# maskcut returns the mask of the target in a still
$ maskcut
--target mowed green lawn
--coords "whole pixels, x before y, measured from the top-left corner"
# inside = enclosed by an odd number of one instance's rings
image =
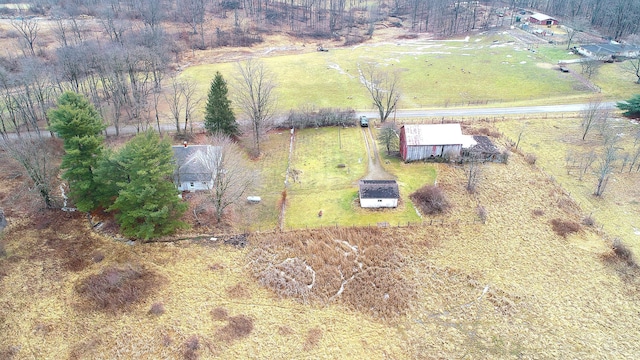
[[[399,40],[395,43],[366,44],[345,48],[333,48],[328,52],[303,53],[296,55],[274,56],[262,59],[267,67],[275,74],[277,81],[278,108],[282,113],[307,105],[318,107],[352,107],[356,109],[371,109],[371,102],[358,76],[358,65],[370,62],[376,63],[390,71],[400,71],[402,94],[399,108],[439,107],[475,104],[511,102],[533,104],[559,103],[569,101],[580,102],[592,94],[576,77],[560,72],[552,66],[561,58],[572,58],[560,45],[539,45],[534,53],[504,34],[488,35],[479,35],[470,36],[468,41]],[[197,79],[199,92],[204,96],[216,71],[220,71],[230,83],[234,83],[235,63],[196,65],[185,70],[181,76]],[[614,96],[631,95],[631,89],[626,88],[616,92]],[[602,79],[607,76],[603,70]]]
[[[358,198],[358,181],[366,175],[368,163],[362,131],[358,128],[332,128],[308,129],[297,131],[291,168],[297,173],[296,181],[289,181],[285,219],[285,228],[298,228],[328,226],[374,225],[384,222],[393,225],[421,221],[408,197],[411,192],[425,184],[433,184],[436,172],[432,166],[424,163],[404,164],[397,158],[384,165],[388,171],[396,176],[400,186],[401,200],[398,209],[360,209]]]

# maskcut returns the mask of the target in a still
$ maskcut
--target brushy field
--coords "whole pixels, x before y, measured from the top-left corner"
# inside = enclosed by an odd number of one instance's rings
[[[123,358],[223,359],[384,358],[407,359],[434,358],[556,358],[571,359],[634,358],[640,351],[636,334],[640,326],[637,267],[619,259],[611,249],[606,234],[595,227],[580,225],[578,231],[563,237],[555,233],[552,224],[558,220],[579,223],[586,212],[549,176],[514,153],[507,164],[485,164],[482,169],[482,177],[475,194],[466,193],[464,169],[437,164],[438,181],[452,205],[448,213],[438,216],[446,225],[380,229],[356,228],[309,230],[250,235],[247,248],[237,248],[212,240],[128,245],[90,231],[83,216],[51,212],[32,220],[13,214],[1,240],[4,251],[0,258],[0,357],[8,359],[116,359]],[[487,210],[487,224],[464,222],[475,217],[478,204]],[[143,287],[139,279],[151,280]]]
[[[543,119],[533,117],[496,123],[497,127],[508,137],[515,140],[522,131],[520,146],[522,152],[533,154],[538,158],[537,163],[545,172],[562,186],[577,201],[587,214],[592,214],[598,226],[611,236],[620,238],[640,255],[640,225],[636,220],[640,210],[640,194],[636,185],[640,178],[640,174],[634,169],[629,173],[628,163],[623,170],[623,158],[625,154],[632,157],[638,146],[635,141],[638,130],[638,124],[622,118],[614,118],[611,123],[620,140],[617,144],[620,159],[615,162],[612,174],[604,194],[601,198],[593,196],[598,179],[594,173],[602,156],[598,155],[591,168],[584,176],[580,177],[580,156],[593,150],[597,155],[602,153],[602,138],[597,128],[590,130],[584,142],[582,138],[583,130],[581,126],[582,119],[578,117],[559,117]],[[574,162],[567,158],[576,159],[576,166],[567,166]]]
[[[350,107],[358,109],[371,109],[371,102],[359,79],[358,65],[373,62],[391,71],[401,72],[403,94],[399,108],[412,108],[494,104],[506,102],[520,104],[543,104],[573,102],[583,102],[593,92],[576,75],[559,72],[556,67],[558,60],[576,58],[559,45],[541,44],[531,51],[506,32],[478,33],[464,40],[440,40],[418,39],[372,44],[365,44],[344,48],[333,48],[328,52],[302,52],[298,54],[264,57],[264,64],[277,76],[279,107],[283,112],[306,105],[321,107]],[[234,62],[192,66],[186,69],[181,76],[197,79],[200,91],[204,96],[215,71],[219,71],[232,83],[236,71]],[[604,93],[616,99],[627,97],[633,93],[633,84],[627,78],[616,82],[631,83],[613,90],[609,72],[619,64],[607,64],[594,82],[603,89]]]

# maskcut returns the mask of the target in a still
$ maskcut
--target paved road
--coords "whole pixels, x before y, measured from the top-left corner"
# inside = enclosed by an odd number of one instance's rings
[[[566,112],[578,112],[587,108],[589,104],[567,104],[565,105],[531,106],[521,107],[506,107],[484,108],[457,108],[430,110],[426,109],[420,110],[398,110],[395,116],[397,118],[410,118],[414,117],[421,118],[449,116],[451,117],[466,116],[495,116],[502,115],[525,114],[553,113]],[[378,112],[368,111],[366,112],[357,112],[358,116],[364,115],[373,118],[379,118]],[[616,102],[604,102],[605,107],[611,109],[615,108]],[[390,117],[394,116],[392,113]]]
[[[522,107],[505,107],[483,108],[460,108],[438,109],[431,110],[427,109],[399,110],[394,114],[391,114],[390,118],[396,117],[396,119],[411,118],[448,117],[458,117],[495,116],[519,114],[537,114],[546,113],[577,112],[586,109],[589,104],[566,104],[564,105],[530,106]],[[134,126],[123,126],[119,132],[123,134],[135,134],[139,130]],[[378,113],[373,111],[359,111],[355,114],[359,116],[363,115],[373,119],[378,119]],[[170,132],[175,131],[175,125],[169,124],[161,124],[161,128],[163,132]],[[615,108],[616,102],[603,102],[605,107],[611,109]],[[199,130],[203,128],[202,123],[193,123],[193,130]],[[111,126],[107,128],[107,132],[110,136],[115,134],[115,128]],[[43,130],[41,135],[49,136],[49,132]],[[14,139],[16,135],[9,134]],[[153,129],[158,129],[154,124]]]

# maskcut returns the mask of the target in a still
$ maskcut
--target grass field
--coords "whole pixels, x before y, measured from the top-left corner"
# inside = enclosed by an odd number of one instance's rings
[[[347,229],[250,235],[248,248],[240,249],[210,241],[126,245],[90,231],[83,217],[68,218],[58,212],[32,220],[12,217],[2,239],[5,253],[0,260],[0,358],[80,359],[235,358],[278,359],[336,358],[355,359],[484,358],[488,359],[537,358],[587,359],[610,358],[634,358],[640,351],[636,331],[640,327],[638,285],[602,259],[608,252],[606,240],[598,229],[585,226],[565,239],[553,233],[549,220],[560,218],[579,222],[583,213],[549,177],[514,153],[508,164],[487,164],[475,195],[464,191],[465,177],[462,169],[438,164],[438,184],[446,190],[453,207],[443,216],[447,225],[368,230],[351,230]],[[371,315],[366,309],[358,310],[351,282],[346,282],[344,296],[334,299],[299,301],[281,296],[260,284],[260,273],[252,272],[256,261],[276,261],[305,256],[310,267],[329,283],[314,285],[334,289],[340,285],[328,280],[341,278],[329,270],[350,260],[369,268],[390,261],[402,282],[415,293],[405,314],[382,319]],[[78,290],[79,284],[113,266],[123,267],[129,264],[154,274],[157,280],[149,291],[130,304],[108,311],[95,307]],[[476,203],[485,206],[489,217],[485,225],[463,221],[474,216]],[[386,301],[380,290],[372,287],[367,301]],[[374,286],[378,280],[360,282],[361,286]],[[345,256],[320,257],[337,252]]]
[[[340,225],[344,226],[361,225],[375,225],[379,223],[400,224],[421,221],[408,197],[411,192],[424,184],[432,184],[435,178],[435,171],[432,165],[422,164],[413,164],[403,167],[397,158],[384,165],[390,173],[397,175],[402,199],[397,209],[367,210],[360,208],[358,200],[358,181],[367,174],[367,158],[362,131],[358,128],[334,128],[308,129],[297,132],[294,149],[292,168],[299,173],[297,180],[288,187],[285,222],[286,228],[301,228]],[[322,217],[317,215],[322,209]]]
[[[622,160],[618,160],[614,167],[614,172],[602,199],[592,195],[598,181],[591,170],[580,181],[578,169],[567,169],[566,162],[567,155],[577,156],[592,150],[599,154],[602,150],[601,138],[597,129],[591,130],[584,142],[582,139],[581,118],[561,118],[541,119],[531,118],[524,120],[518,120],[496,123],[500,130],[514,140],[524,128],[521,144],[522,152],[535,154],[542,169],[556,180],[582,207],[587,215],[592,214],[601,228],[612,237],[619,237],[634,249],[636,253],[640,253],[640,225],[636,220],[640,210],[640,196],[636,184],[640,178],[640,174],[635,171],[629,172],[627,167],[622,171]],[[637,124],[624,119],[614,121],[615,132],[620,135],[620,141],[617,146],[619,155],[635,153],[634,139],[637,132]],[[597,166],[597,160],[593,167]]]
[[[371,109],[370,101],[358,78],[358,63],[374,62],[391,71],[401,72],[403,94],[399,108],[440,107],[466,105],[482,105],[487,103],[544,104],[570,102],[583,102],[593,92],[573,75],[559,72],[554,67],[560,59],[574,58],[561,45],[541,44],[532,53],[506,33],[475,34],[466,41],[399,40],[393,43],[363,44],[347,48],[332,49],[328,52],[318,52],[268,57],[263,59],[266,65],[277,77],[278,108],[283,112],[309,104],[318,107],[352,107],[358,109]],[[619,64],[606,64],[594,82],[603,89],[603,95],[616,99],[629,97],[635,90],[634,84],[618,70]],[[234,64],[224,63],[193,66],[186,69],[181,76],[197,79],[201,93],[205,94],[216,70],[233,83]],[[580,69],[572,68],[574,72]]]

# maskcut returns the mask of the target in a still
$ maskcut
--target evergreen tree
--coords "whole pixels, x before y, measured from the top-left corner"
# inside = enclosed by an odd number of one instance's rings
[[[239,134],[238,125],[232,110],[230,106],[231,102],[228,98],[228,90],[226,82],[220,73],[216,72],[214,79],[212,81],[208,96],[205,112],[205,127],[210,134],[219,133],[225,134],[229,136],[235,136]]]
[[[172,148],[168,140],[161,140],[156,133],[149,131],[132,138],[110,163],[111,169],[117,169],[126,176],[118,175],[113,175],[119,190],[114,203],[109,207],[107,211],[117,211],[115,217],[125,235],[146,240],[174,232],[178,228],[187,226],[179,220],[187,208],[187,204],[178,198],[178,192],[173,182],[174,165]]]
[[[640,118],[640,94],[636,94],[630,99],[623,102],[617,102],[617,106],[619,109],[624,111],[623,114],[624,116],[632,118]]]
[[[97,186],[93,172],[102,150],[103,138],[101,134],[105,127],[99,114],[90,102],[81,95],[71,92],[65,92],[60,97],[56,108],[49,110],[48,115],[51,121],[50,130],[63,139],[65,153],[60,168],[65,170],[62,176],[69,184],[70,189],[69,196],[74,202],[78,210],[86,212],[96,209],[95,195]]]

